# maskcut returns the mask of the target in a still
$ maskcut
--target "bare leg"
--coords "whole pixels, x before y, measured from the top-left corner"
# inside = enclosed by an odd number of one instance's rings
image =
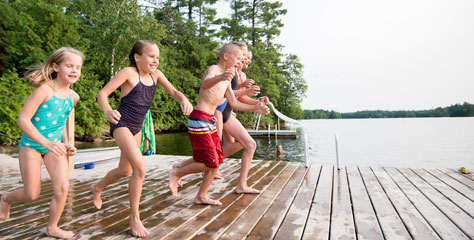
[[[220,139],[222,139],[223,131],[223,116],[221,111],[216,110],[214,114],[216,118],[216,126],[219,138]],[[221,179],[223,178],[221,173],[220,172],[218,168],[214,178],[217,179]],[[221,145],[222,147],[222,144]],[[203,176],[204,178],[204,175]]]
[[[122,178],[129,176],[132,170],[130,163],[125,154],[122,151],[121,154],[120,159],[118,167],[108,172],[105,177],[98,182],[90,186],[92,192],[94,195],[93,205],[98,209],[101,209],[102,203],[101,196],[101,192],[109,185],[116,182]]]
[[[58,227],[58,223],[64,208],[66,201],[69,186],[68,175],[68,163],[65,155],[59,157],[51,153],[47,153],[44,157],[44,162],[52,181],[54,194],[50,206],[50,215],[46,232],[47,235],[58,238],[69,239],[73,237],[73,232],[63,230]]]
[[[194,201],[197,204],[201,204],[222,205],[219,201],[211,199],[207,197],[207,192],[217,170],[217,168],[209,168],[202,163],[193,162],[193,163],[187,165],[180,168],[171,169],[169,173],[169,186],[173,196],[177,196],[177,181],[183,176],[194,173],[202,172],[206,173],[204,175],[203,182],[197,195]]]
[[[132,234],[134,237],[146,237],[149,233],[143,225],[140,219],[139,212],[139,204],[142,190],[142,186],[146,172],[145,163],[142,155],[139,149],[141,138],[140,132],[133,136],[129,129],[120,127],[114,130],[114,136],[123,156],[127,159],[130,165],[133,170],[130,178],[129,185],[130,214],[129,218]]]
[[[205,172],[201,186],[194,200],[194,203],[200,205],[208,205],[221,206],[222,204],[219,200],[215,200],[208,197],[207,196],[208,189],[212,182],[217,172],[218,168],[211,168]]]
[[[226,131],[224,131],[223,134],[223,153],[224,157],[227,157],[232,155],[237,152],[243,148],[241,144],[239,142],[235,142],[235,139]]]
[[[231,116],[224,126],[224,130],[232,136],[243,146],[244,150],[242,157],[240,175],[238,184],[233,192],[240,193],[248,193],[257,194],[261,192],[256,189],[251,188],[247,185],[247,181],[248,173],[253,156],[256,148],[256,144],[255,142],[242,125],[234,116]]]
[[[32,201],[37,199],[40,193],[41,185],[41,154],[35,150],[31,148],[25,147],[20,147],[19,154],[19,166],[24,188],[20,189],[10,192],[6,192],[2,194],[0,204],[0,220],[5,220],[9,218],[10,208],[12,203],[17,202],[27,202]]]

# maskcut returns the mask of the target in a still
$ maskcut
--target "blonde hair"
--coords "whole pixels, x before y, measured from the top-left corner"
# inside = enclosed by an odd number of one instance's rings
[[[35,87],[45,83],[51,81],[56,77],[56,73],[53,68],[53,63],[57,64],[59,65],[64,59],[67,53],[75,54],[79,56],[84,60],[84,56],[82,52],[76,49],[67,47],[61,47],[52,53],[46,61],[39,66],[31,67],[26,75],[25,74],[25,79],[29,81]]]

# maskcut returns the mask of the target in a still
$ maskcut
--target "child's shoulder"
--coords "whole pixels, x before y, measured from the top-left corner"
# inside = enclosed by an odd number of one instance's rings
[[[80,98],[79,94],[77,94],[74,90],[70,89],[71,93],[71,96],[74,103],[77,103],[78,102]]]
[[[36,87],[33,91],[39,91],[45,93],[51,93],[52,95],[53,91],[53,87],[52,83],[48,82],[44,83],[43,83],[37,86]]]
[[[137,74],[137,71],[135,67],[126,67],[122,69],[117,73],[126,74]]]

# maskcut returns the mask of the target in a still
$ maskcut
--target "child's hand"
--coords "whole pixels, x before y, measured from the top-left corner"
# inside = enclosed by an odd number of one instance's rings
[[[231,81],[233,78],[235,74],[235,68],[232,67],[228,69],[222,74],[221,73],[222,79],[222,81]]]
[[[77,151],[76,147],[73,146],[69,144],[64,144],[64,145],[67,150],[67,154],[68,156],[72,156],[76,155]]]
[[[184,115],[190,115],[193,109],[193,107],[191,103],[186,99],[185,100],[181,102],[180,106],[182,111]]]
[[[114,124],[118,124],[119,119],[120,121],[121,116],[120,112],[116,110],[110,110],[105,113],[105,114],[108,121]]]
[[[250,96],[258,96],[256,95],[260,94],[260,88],[257,86],[252,86],[246,89],[245,90],[245,95]]]
[[[253,85],[254,83],[255,85],[255,81],[252,79],[248,79],[242,83],[243,87],[249,87]]]
[[[269,109],[263,102],[259,102],[259,103],[255,105],[255,112],[258,113],[266,115],[270,114],[269,113]]]
[[[66,154],[66,148],[62,142],[56,141],[48,141],[47,145],[44,147],[49,151],[47,152],[51,152],[58,156],[62,156],[62,155]]]
[[[265,97],[261,97],[259,100],[259,101],[264,103],[265,105],[269,103],[269,100],[267,96],[263,96]]]

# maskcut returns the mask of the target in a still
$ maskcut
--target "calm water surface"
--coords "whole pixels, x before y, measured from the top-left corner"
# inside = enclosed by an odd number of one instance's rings
[[[305,161],[304,134],[308,137],[310,160],[315,163],[328,164],[336,164],[335,138],[336,133],[339,139],[340,161],[344,165],[373,166],[412,167],[435,168],[458,168],[463,166],[469,169],[474,169],[474,118],[410,118],[388,119],[348,119],[326,120],[302,120],[303,127],[296,130],[298,134],[296,139],[286,139],[264,138],[256,139],[257,147],[254,159],[297,161]],[[191,145],[188,138],[187,133],[158,133],[156,137],[158,154],[177,155],[192,155]],[[275,152],[277,143],[282,144],[284,151],[283,157],[278,157]],[[241,158],[241,152],[230,157]],[[109,142],[109,146],[114,144]]]
[[[335,163],[336,156],[334,135],[338,133],[340,154],[340,159],[343,165],[376,166],[440,168],[458,168],[463,166],[469,169],[474,169],[474,118],[413,118],[391,119],[349,119],[327,120],[303,120],[304,128],[309,137],[311,158],[313,162],[324,163]]]

